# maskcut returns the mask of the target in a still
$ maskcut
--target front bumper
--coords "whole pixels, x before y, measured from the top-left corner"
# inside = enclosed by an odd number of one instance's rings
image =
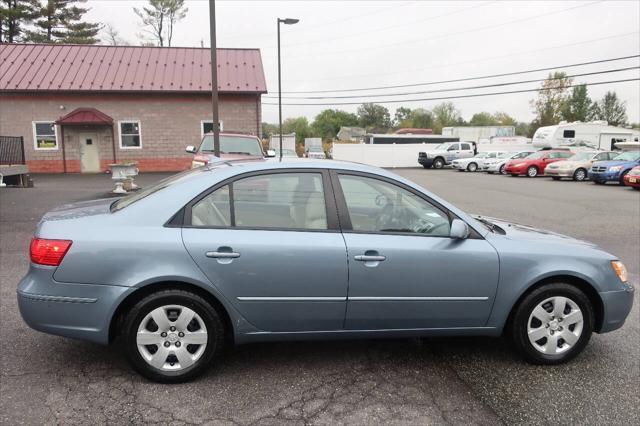
[[[627,174],[624,179],[625,186],[629,186],[635,188],[640,188],[640,176],[631,176]]]
[[[612,172],[608,171],[602,172],[595,172],[589,169],[588,174],[589,180],[605,182],[610,181],[618,181],[620,178],[620,172]]]
[[[517,175],[525,175],[527,170],[527,167],[522,166],[518,167],[510,166],[505,166],[505,172],[506,174]]]
[[[33,329],[47,333],[105,344],[109,344],[109,328],[112,316],[117,306],[133,289],[128,287],[106,285],[61,283],[53,280],[52,275],[55,268],[32,265],[28,273],[19,284],[17,291],[18,306],[23,320]]]
[[[612,331],[622,327],[633,306],[634,296],[635,290],[633,284],[625,282],[623,290],[605,292],[601,292],[600,296],[603,302],[604,312],[604,316],[601,328],[596,332],[604,333]]]
[[[418,163],[422,165],[427,167],[431,167],[433,164],[434,159],[433,158],[425,157],[419,157],[418,159]]]
[[[570,169],[552,169],[547,167],[545,170],[545,174],[546,176],[557,177],[564,177],[569,178],[573,177],[574,170]]]

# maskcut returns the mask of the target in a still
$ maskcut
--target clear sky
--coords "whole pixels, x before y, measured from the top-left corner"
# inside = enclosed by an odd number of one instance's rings
[[[263,99],[263,120],[277,122],[277,105],[265,105],[277,102],[276,18],[288,17],[301,19],[297,25],[281,27],[283,92],[348,89],[410,84],[473,77],[571,64],[640,54],[640,0],[628,1],[298,1],[216,1],[218,47],[253,47],[261,49],[269,93]],[[131,8],[145,5],[142,1],[90,0],[87,20],[111,23],[131,44],[139,44],[138,34],[144,32]],[[534,118],[529,102],[536,93],[521,93],[494,96],[452,100],[467,120],[478,111],[504,111],[524,122]],[[188,15],[175,28],[173,46],[209,46],[208,1],[187,1]],[[409,88],[365,91],[352,93],[290,94],[285,96],[341,96],[438,90],[544,78],[548,71],[522,75]],[[626,103],[629,121],[640,122],[640,81],[588,87],[591,99],[600,99],[607,90],[615,90]],[[348,99],[283,99],[283,118],[302,115],[311,119],[320,111],[331,106],[288,106],[287,102],[316,103],[361,102],[375,97]],[[499,87],[388,97],[383,99],[429,98],[537,88],[539,82]],[[640,66],[639,57],[624,60],[563,69],[570,75]],[[640,70],[634,69],[621,72],[576,77],[575,82],[593,82],[639,78]],[[386,104],[392,113],[399,106],[431,108],[441,100],[431,100]],[[357,105],[334,105],[338,108],[355,112]]]

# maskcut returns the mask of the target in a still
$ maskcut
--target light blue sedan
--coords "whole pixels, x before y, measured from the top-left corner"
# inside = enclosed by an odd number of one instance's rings
[[[528,362],[553,365],[569,360],[583,350],[593,332],[606,333],[622,326],[632,306],[634,287],[627,282],[626,268],[616,257],[587,242],[494,219],[471,216],[411,182],[385,170],[351,163],[330,161],[294,160],[218,163],[181,173],[119,200],[105,199],[68,205],[44,214],[30,247],[31,264],[17,291],[21,315],[32,328],[54,334],[108,344],[118,337],[133,367],[149,379],[170,383],[188,380],[204,372],[224,344],[282,340],[472,335],[493,336],[508,335]]]

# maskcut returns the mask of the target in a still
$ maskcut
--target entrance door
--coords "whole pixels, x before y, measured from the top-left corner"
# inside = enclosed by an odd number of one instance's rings
[[[81,172],[86,173],[93,173],[100,172],[100,162],[98,148],[98,139],[96,134],[90,133],[80,134],[80,152]]]

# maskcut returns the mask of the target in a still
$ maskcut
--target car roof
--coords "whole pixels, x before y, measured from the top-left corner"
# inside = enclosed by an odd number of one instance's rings
[[[329,160],[327,159],[317,160],[302,158],[284,158],[281,160],[277,158],[269,158],[262,160],[256,160],[248,161],[243,159],[212,162],[206,168],[213,169],[217,166],[223,165],[230,166],[238,170],[233,174],[255,171],[274,169],[300,169],[304,168],[315,169],[334,169],[358,171],[388,176],[393,175],[384,169],[374,166],[353,162],[337,160]]]

